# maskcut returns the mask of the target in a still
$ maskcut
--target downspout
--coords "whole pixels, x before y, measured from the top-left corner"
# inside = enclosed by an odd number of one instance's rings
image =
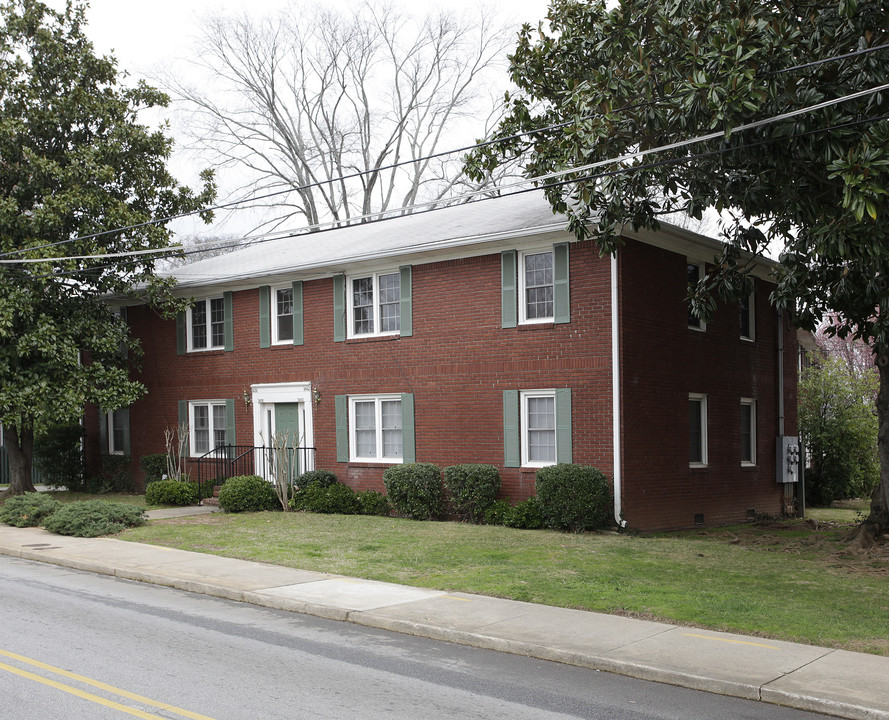
[[[622,518],[622,467],[620,422],[621,418],[619,324],[618,265],[617,250],[611,257],[611,339],[612,397],[613,452],[613,482],[614,504],[614,519],[619,527],[624,528],[628,524]]]
[[[783,316],[781,310],[777,310],[777,328],[778,332],[777,345],[777,361],[778,403],[778,435],[783,437],[785,429],[784,426],[785,415],[784,400],[784,373],[783,362],[784,354],[783,331]]]

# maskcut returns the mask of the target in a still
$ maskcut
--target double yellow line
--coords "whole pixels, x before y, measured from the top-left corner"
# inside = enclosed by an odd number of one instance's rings
[[[0,649],[0,656],[49,672],[104,691],[108,693],[193,720],[214,720],[213,718],[139,695],[84,676],[73,673],[30,658]],[[5,663],[0,662],[0,670],[25,678],[133,716],[149,720],[168,720],[161,716],[119,703],[72,686]]]

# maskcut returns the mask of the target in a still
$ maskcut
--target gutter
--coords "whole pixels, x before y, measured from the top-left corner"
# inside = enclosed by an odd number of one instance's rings
[[[611,346],[612,384],[613,463],[614,518],[619,528],[624,528],[628,525],[622,517],[622,479],[621,432],[620,359],[619,334],[618,259],[616,251],[611,257]]]

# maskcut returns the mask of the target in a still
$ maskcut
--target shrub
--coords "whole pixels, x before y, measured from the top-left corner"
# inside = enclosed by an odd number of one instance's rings
[[[94,537],[118,533],[129,527],[135,527],[145,523],[145,515],[142,508],[124,503],[107,502],[100,500],[90,500],[63,505],[44,521],[44,528],[53,533],[83,537]]]
[[[444,513],[444,495],[440,467],[430,463],[408,463],[400,465],[393,465],[386,469],[383,478],[388,498],[398,513],[413,519],[425,520]]]
[[[295,482],[301,490],[311,485],[331,486],[338,482],[336,474],[328,470],[311,470],[304,473],[297,478]]]
[[[494,525],[505,525],[507,517],[511,514],[512,506],[510,502],[504,499],[499,499],[494,501],[485,513],[484,518],[485,524]]]
[[[167,455],[164,453],[155,453],[141,456],[140,461],[140,467],[144,474],[146,487],[151,483],[162,480],[167,474]]]
[[[611,492],[610,483],[604,474],[594,467],[561,463],[539,469],[536,476],[537,497],[539,501],[543,523],[548,527],[576,532],[606,527],[610,524]]]
[[[227,512],[235,513],[240,512],[253,512],[280,509],[280,504],[275,491],[271,484],[262,478],[254,475],[248,476],[238,476],[227,479],[222,486],[219,493],[219,506]]]
[[[339,483],[325,486],[317,483],[312,483],[302,492],[295,509],[300,509],[310,512],[344,514],[357,514],[359,510],[359,504],[352,489],[346,485]]]
[[[527,529],[539,529],[544,527],[544,521],[539,500],[535,497],[531,497],[510,508],[510,512],[506,515],[504,524],[509,527]]]
[[[387,497],[383,493],[369,490],[356,492],[355,497],[359,506],[359,513],[363,515],[373,515],[388,516],[391,510],[391,506]]]
[[[84,489],[88,492],[96,493],[129,492],[133,491],[129,470],[130,457],[126,455],[103,455],[101,459],[101,470],[98,476],[90,478],[86,481]]]
[[[445,487],[453,512],[461,518],[474,523],[480,522],[495,499],[501,483],[497,468],[491,465],[477,464],[463,464],[446,467],[443,474]]]
[[[0,522],[17,527],[31,527],[41,525],[44,520],[55,512],[61,505],[57,500],[46,494],[34,492],[8,498],[0,509]]]
[[[198,487],[196,483],[186,481],[168,480],[156,480],[147,486],[145,494],[145,500],[147,505],[163,505],[184,506],[196,504],[199,499]]]
[[[84,465],[82,449],[83,429],[79,423],[50,426],[38,434],[34,442],[34,462],[40,473],[40,481],[49,485],[63,487],[73,491],[83,490],[84,484]]]

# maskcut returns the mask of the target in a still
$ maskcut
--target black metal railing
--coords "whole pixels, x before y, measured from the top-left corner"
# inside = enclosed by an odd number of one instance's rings
[[[189,459],[187,471],[191,480],[197,483],[201,497],[208,497],[215,486],[223,484],[227,478],[244,475],[257,475],[272,482],[289,477],[293,479],[315,467],[315,448],[302,447],[282,448],[230,445],[218,447],[197,458]]]

